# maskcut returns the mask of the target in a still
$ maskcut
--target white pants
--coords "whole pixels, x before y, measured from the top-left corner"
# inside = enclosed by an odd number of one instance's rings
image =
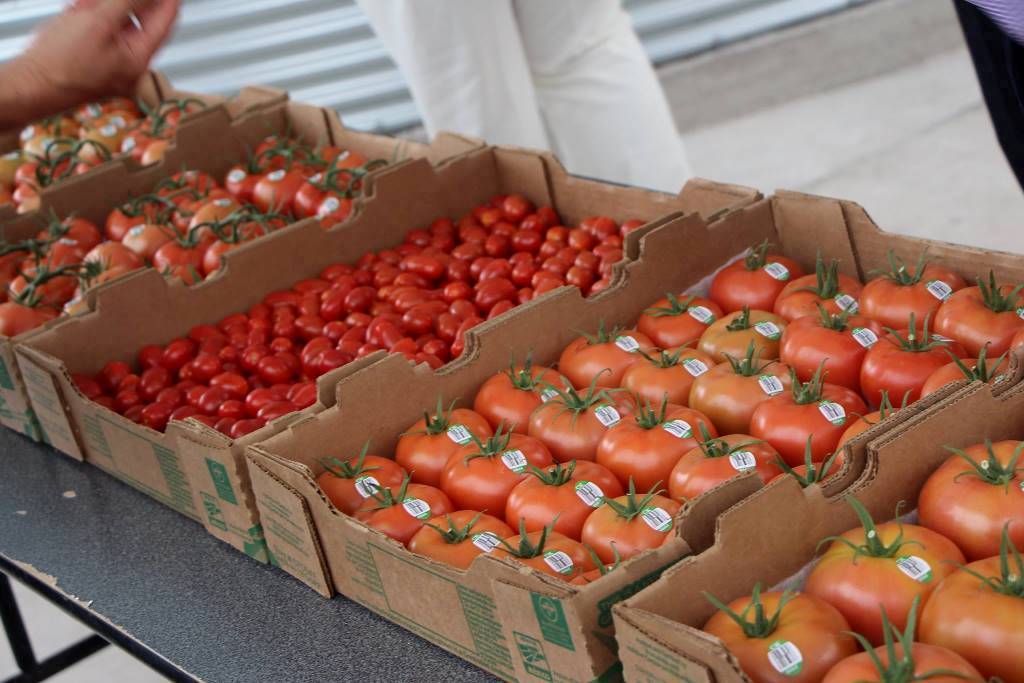
[[[651,65],[619,0],[358,0],[376,32],[403,73],[430,135],[444,129],[480,137],[493,144],[508,144],[553,150],[572,173],[677,193],[690,174],[684,150],[665,97]]]

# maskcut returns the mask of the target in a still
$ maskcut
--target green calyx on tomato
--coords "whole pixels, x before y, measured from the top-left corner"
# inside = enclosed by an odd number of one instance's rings
[[[824,380],[827,373],[824,369],[825,359],[819,365],[809,380],[805,383],[800,382],[794,369],[790,369],[792,398],[797,405],[806,405],[814,403],[819,403],[822,399]]]
[[[1014,546],[1009,534],[1009,522],[1003,526],[1000,547],[1000,555],[999,576],[985,576],[966,566],[961,566],[960,570],[969,574],[980,581],[990,589],[999,594],[1019,598],[1024,598],[1024,562],[1019,549]]]
[[[726,330],[731,331],[743,331],[751,328],[750,315],[750,310],[749,306],[744,306],[739,314],[726,326]]]
[[[796,593],[788,590],[784,591],[772,616],[767,615],[761,598],[762,586],[759,582],[754,586],[750,600],[742,612],[738,613],[733,610],[708,591],[702,591],[705,598],[716,608],[722,612],[737,624],[747,638],[756,639],[765,638],[771,635],[778,627],[782,612],[785,607],[792,599],[796,597]]]
[[[816,264],[815,268],[816,280],[815,286],[808,286],[799,288],[795,291],[804,291],[813,293],[823,300],[833,299],[840,293],[839,280],[839,259],[833,259],[826,265],[820,250],[816,257]]]
[[[526,520],[521,517],[519,525],[519,542],[518,547],[513,547],[504,539],[499,539],[499,542],[508,553],[513,557],[520,559],[530,559],[543,556],[549,534],[553,531],[555,520],[543,527],[535,543],[531,541],[525,526]]]
[[[206,108],[206,104],[202,101],[195,98],[172,98],[160,102],[154,110],[147,109],[140,100],[138,103],[141,111],[152,121],[149,133],[153,137],[161,136],[169,125],[168,120],[171,114],[188,114],[188,107],[195,106],[201,109]]]
[[[946,450],[958,456],[971,466],[955,476],[954,482],[963,476],[969,476],[976,477],[986,483],[995,486],[1001,486],[1007,491],[1019,472],[1024,471],[1024,467],[1017,466],[1024,451],[1024,442],[1017,446],[1010,461],[1005,465],[1000,462],[993,450],[993,445],[991,439],[986,439],[985,445],[988,453],[988,458],[979,462],[959,448],[945,446]]]
[[[964,363],[962,359],[948,349],[945,350],[957,367],[963,374],[966,379],[970,381],[978,381],[986,383],[993,379],[998,369],[1009,354],[1009,349],[996,359],[994,363],[990,363],[987,358],[988,342],[981,349],[975,363],[973,368]]]
[[[613,403],[612,393],[623,391],[623,389],[616,389],[598,388],[597,382],[600,376],[610,370],[606,369],[595,375],[586,392],[581,394],[579,390],[575,389],[567,379],[563,379],[563,387],[561,388],[546,382],[542,384],[547,392],[554,392],[554,395],[547,402],[540,405],[534,410],[539,410],[549,403],[557,403],[562,406],[559,415],[565,412],[573,412],[575,417],[600,403]]]
[[[854,551],[853,562],[861,555],[876,558],[895,558],[902,548],[908,545],[922,545],[916,541],[903,541],[904,534],[902,525],[898,519],[901,505],[897,506],[896,523],[900,531],[890,544],[886,545],[880,539],[874,522],[870,514],[862,504],[853,497],[848,495],[846,499],[853,509],[861,522],[864,532],[864,543],[859,546],[840,536],[832,536],[824,538],[818,545],[819,549],[823,544],[838,541],[846,545]]]
[[[821,483],[828,475],[841,450],[835,451],[818,466],[812,461],[812,446],[813,434],[808,436],[805,448],[804,461],[805,474],[800,474],[781,457],[776,456],[775,462],[785,473],[794,477],[803,489],[812,485]]]
[[[476,447],[476,451],[465,456],[463,461],[466,465],[472,460],[479,458],[486,458],[490,459],[499,456],[506,451],[512,435],[512,431],[508,429],[505,421],[501,421],[497,427],[494,434],[482,440],[475,435],[470,434],[470,442]]]
[[[290,171],[295,162],[299,162],[316,167],[322,167],[326,165],[322,160],[312,158],[307,147],[293,140],[289,134],[278,138],[273,145],[266,148],[258,155],[253,163],[255,167],[261,169],[272,160],[279,159],[284,160],[284,170]]]
[[[935,669],[916,675],[916,666],[913,656],[913,645],[915,636],[917,615],[921,597],[916,595],[908,615],[905,630],[901,633],[889,620],[885,608],[881,607],[882,626],[884,637],[884,645],[887,663],[883,663],[869,640],[860,634],[853,632],[846,632],[856,639],[870,659],[877,672],[880,683],[913,683],[938,677],[969,678],[962,673],[947,669]]]
[[[849,326],[849,320],[854,312],[852,308],[846,309],[834,314],[825,309],[819,302],[814,302],[819,312],[820,323],[822,328],[840,332],[847,330]]]
[[[637,407],[636,413],[634,420],[639,427],[645,430],[649,430],[654,429],[664,424],[668,405],[668,396],[666,393],[658,409],[654,408],[649,400],[645,399],[642,404]]]
[[[656,355],[652,355],[641,349],[636,352],[656,367],[664,369],[675,367],[681,364],[682,353],[685,349],[682,347],[672,352],[664,350],[660,350]]]
[[[895,254],[891,248],[887,253],[887,258],[891,268],[887,271],[878,270],[872,271],[872,275],[881,275],[901,286],[912,286],[917,284],[922,280],[927,262],[927,249],[922,250],[913,271],[908,270],[903,259]]]
[[[1020,305],[1020,292],[1024,288],[1024,284],[1020,284],[1014,287],[1006,295],[1002,294],[995,278],[994,272],[990,270],[988,282],[984,282],[981,277],[977,277],[977,284],[982,297],[982,301],[985,307],[995,313],[1000,313],[1010,311],[1016,311]]]
[[[519,390],[531,392],[543,383],[537,379],[543,375],[543,371],[534,372],[532,361],[532,353],[528,353],[521,369],[517,370],[514,360],[510,363],[509,368],[503,372],[508,376],[513,387]]]
[[[716,438],[712,436],[703,422],[698,422],[698,428],[702,437],[697,444],[704,456],[708,458],[713,458],[728,457],[751,446],[765,443],[761,440],[750,440],[730,445],[726,439],[722,438]]]
[[[391,487],[378,487],[375,491],[371,492],[371,498],[379,504],[375,507],[371,508],[363,508],[363,511],[373,511],[386,509],[400,504],[406,500],[408,487],[411,482],[411,475],[406,474],[397,492],[393,491]]]
[[[624,328],[620,326],[615,326],[609,329],[605,325],[605,321],[602,319],[599,324],[598,330],[596,334],[591,334],[581,331],[579,333],[587,342],[590,346],[614,342],[620,335]]]
[[[340,155],[333,158],[323,171],[321,179],[317,181],[307,180],[311,185],[322,191],[333,193],[341,197],[350,199],[354,197],[357,188],[362,178],[374,170],[387,165],[387,159],[372,159],[357,167],[345,167],[339,166],[339,161],[343,159],[345,155]],[[339,177],[347,177],[348,181],[344,187],[339,183]]]
[[[908,333],[905,338],[892,328],[884,328],[895,340],[888,340],[898,347],[901,351],[913,353],[922,353],[947,346],[951,340],[930,334],[930,315],[924,317],[919,333],[916,323],[915,314],[911,313],[909,317]]]
[[[749,247],[749,252],[744,259],[744,266],[747,271],[755,271],[765,266],[767,262],[768,248],[773,245],[766,239],[762,243]]]
[[[424,418],[425,428],[421,431],[404,433],[402,436],[418,433],[422,433],[431,436],[445,433],[451,425],[450,418],[452,412],[458,399],[453,399],[446,410],[444,407],[442,398],[439,394],[436,408],[434,414],[424,411]]]
[[[621,555],[618,550],[614,541],[610,541],[609,545],[612,551],[614,562],[610,565],[605,563],[590,545],[584,543],[583,546],[591,558],[600,576],[604,576],[613,571],[621,566],[622,560]]]
[[[691,295],[681,302],[676,295],[667,292],[665,296],[670,305],[663,307],[653,307],[643,310],[644,314],[654,318],[665,317],[673,317],[685,314],[696,297]]]
[[[364,462],[369,450],[370,442],[368,439],[364,444],[358,456],[354,462],[348,461],[341,461],[334,457],[321,459],[320,462],[326,471],[339,478],[348,479],[355,479],[367,472],[378,469],[378,466],[365,466]]]
[[[483,514],[481,510],[464,525],[460,527],[456,525],[449,514],[444,515],[447,523],[447,528],[443,528],[437,525],[428,522],[424,525],[429,527],[437,532],[445,543],[452,544],[458,544],[464,542],[472,536],[472,530]]]
[[[660,488],[661,482],[655,483],[648,492],[638,499],[632,475],[629,480],[629,484],[625,504],[609,498],[605,498],[604,504],[609,506],[618,516],[626,521],[631,522],[639,516],[649,507],[652,500],[665,490]]]
[[[72,276],[83,282],[89,282],[97,277],[102,271],[103,265],[95,261],[76,264],[66,265],[55,268],[49,266],[38,259],[34,265],[35,273],[33,277],[26,279],[26,287],[17,294],[9,296],[10,301],[29,308],[34,308],[40,305],[42,299],[41,288],[47,283],[57,278]]]
[[[568,482],[572,477],[575,471],[577,460],[572,460],[566,463],[555,463],[546,469],[542,469],[532,465],[529,466],[529,473],[535,477],[541,482],[546,485],[556,487],[561,486]]]
[[[749,377],[762,374],[763,370],[777,361],[771,360],[761,363],[759,359],[755,359],[758,349],[753,340],[748,346],[747,350],[743,358],[739,360],[727,353],[723,354],[733,370],[734,374],[745,377]]]

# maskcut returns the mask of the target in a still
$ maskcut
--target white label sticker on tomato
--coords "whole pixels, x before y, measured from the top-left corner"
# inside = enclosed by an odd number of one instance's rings
[[[768,648],[767,653],[770,665],[779,673],[788,676],[796,676],[801,672],[803,660],[801,651],[795,644],[789,641],[782,640],[778,640],[771,643]]]
[[[119,129],[113,124],[109,124],[104,126],[99,129],[100,134],[105,137],[112,137],[116,135]]]
[[[577,496],[588,506],[594,508],[600,507],[604,501],[604,491],[595,483],[583,480],[576,483],[574,487]]]
[[[354,486],[358,494],[364,498],[370,498],[381,489],[380,482],[371,476],[363,476],[355,479]]]
[[[557,551],[548,551],[544,552],[544,561],[551,569],[560,574],[570,574],[573,570],[574,565],[570,556],[564,552],[555,550]]]
[[[222,208],[230,206],[232,204],[232,200],[227,198],[217,198],[212,203],[216,206]]]
[[[897,558],[896,563],[898,569],[910,578],[921,583],[926,583],[930,581],[932,577],[932,570],[929,564],[923,559],[917,556],[910,555]]]
[[[607,405],[603,405],[594,409],[594,415],[603,426],[610,427],[617,423],[621,420],[621,416],[614,406]]]
[[[543,391],[540,395],[541,400],[545,403],[558,396],[558,392],[552,389],[548,389]]]
[[[26,142],[35,136],[35,127],[30,125],[23,129],[20,135],[21,142]]]
[[[631,353],[636,352],[640,347],[639,343],[631,336],[627,335],[616,337],[615,344],[616,346],[624,351]]]
[[[521,450],[516,449],[503,452],[501,458],[504,465],[511,471],[518,474],[526,470],[527,464],[527,460],[524,454]]]
[[[103,113],[100,105],[92,103],[85,106],[85,113],[87,117],[95,118],[98,117]]]
[[[129,152],[135,148],[137,144],[136,138],[132,137],[127,137],[122,140],[121,147],[121,152]]]
[[[473,545],[485,552],[489,553],[500,544],[500,539],[493,532],[481,532],[473,535],[471,538]]]
[[[729,462],[734,469],[741,472],[754,468],[756,465],[756,459],[752,452],[748,451],[737,451],[729,455]]]
[[[682,365],[685,370],[694,377],[698,377],[706,373],[709,369],[707,365],[698,359],[690,358],[682,361]]]
[[[123,128],[127,126],[127,121],[122,116],[118,115],[114,115],[108,119],[113,125],[119,128]]]
[[[819,403],[818,408],[822,416],[832,424],[836,426],[841,426],[845,423],[847,415],[844,408],[841,404],[828,400],[824,400]]]
[[[709,324],[714,321],[714,315],[712,311],[706,307],[697,305],[699,306],[694,306],[687,309],[687,313],[696,320],[704,324]]]
[[[641,517],[648,526],[655,531],[666,532],[672,528],[673,522],[671,515],[661,508],[657,507],[645,507],[641,512]]]
[[[684,420],[680,419],[677,419],[666,422],[662,427],[664,430],[677,438],[683,439],[691,437],[693,433],[691,425]]]
[[[462,445],[469,443],[472,439],[472,434],[463,424],[454,424],[448,427],[447,434],[448,438],[457,444]]]
[[[865,328],[855,328],[850,332],[855,341],[861,346],[868,349],[878,342],[879,338],[871,329]]]
[[[424,520],[428,519],[431,515],[431,510],[429,505],[425,500],[414,498],[408,498],[402,501],[402,506],[409,515],[417,519]]]
[[[319,182],[322,178],[322,174],[318,172],[313,175],[309,178],[309,182],[315,183]]]
[[[849,294],[841,293],[834,297],[834,301],[840,310],[852,313],[858,313],[859,308],[857,300]]]
[[[286,173],[285,169],[279,169],[270,173],[266,176],[270,181],[277,182],[281,180],[285,177]]]
[[[781,328],[773,322],[767,321],[757,323],[753,326],[756,331],[763,336],[771,340],[776,340],[780,338],[781,334]]]
[[[142,233],[142,231],[146,228],[146,224],[139,224],[130,228],[127,232],[128,235],[135,237]]]
[[[769,396],[774,396],[783,392],[784,391],[784,387],[780,379],[771,375],[762,375],[757,380],[759,385],[763,392]]]
[[[331,196],[323,200],[317,212],[319,217],[325,216],[337,210],[340,206],[340,201],[337,197]]]
[[[784,264],[777,262],[769,262],[762,268],[769,276],[779,281],[784,281],[788,280],[790,276],[790,272]]]
[[[236,183],[243,181],[248,175],[247,172],[241,169],[233,169],[227,176],[227,180],[231,182]]]
[[[952,288],[946,283],[940,280],[933,280],[927,283],[926,288],[929,293],[940,301],[946,301],[952,293]]]
[[[932,334],[931,339],[935,342],[946,344],[952,343],[954,341],[952,338],[948,337],[938,334]]]

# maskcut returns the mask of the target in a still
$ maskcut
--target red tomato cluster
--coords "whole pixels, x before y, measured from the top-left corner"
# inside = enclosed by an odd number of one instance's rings
[[[117,97],[81,106],[76,110],[48,118],[25,127],[20,133],[20,149],[0,157],[0,204],[14,202],[20,214],[38,209],[40,190],[66,178],[83,173],[93,167],[116,156],[129,155],[144,164],[154,163],[162,159],[182,116],[206,106],[200,101],[193,99],[168,99],[149,109],[144,104],[130,99]]]
[[[520,194],[497,197],[456,221],[440,217],[427,227],[410,231],[401,246],[364,255],[357,263],[330,265],[316,278],[297,283],[290,290],[274,292],[250,310],[192,330],[188,337],[141,350],[135,369],[120,361],[110,363],[95,377],[76,375],[76,382],[85,395],[144,425],[163,431],[168,420],[195,417],[232,437],[240,436],[279,416],[314,403],[316,377],[380,349],[403,354],[410,360],[437,368],[463,352],[465,331],[567,281],[590,293],[621,256],[621,237],[640,221],[619,225],[603,216],[584,220],[578,228],[565,228],[552,208],[537,208]],[[211,189],[200,206],[191,205],[192,220],[201,227],[216,221],[218,211],[238,217],[238,205],[220,206],[223,190]],[[186,262],[161,263],[186,277],[185,268],[210,272],[218,266],[224,240],[206,246],[205,256],[193,255]],[[203,174],[180,176],[201,187],[212,187],[212,181]],[[166,248],[185,249],[173,240],[155,251],[154,262]],[[108,221],[109,235],[125,223]],[[585,265],[562,268],[570,257]],[[221,250],[215,259],[207,258],[212,250]],[[110,242],[100,247],[120,246]]]
[[[876,525],[861,504],[850,498],[863,524],[835,538],[808,574],[801,594],[756,591],[726,606],[711,598],[718,610],[704,628],[722,640],[755,683],[790,681],[842,682],[908,680],[942,669],[978,680],[995,677],[1009,683],[1024,682],[1024,562],[1019,551],[1024,545],[1024,468],[1020,467],[1024,441],[1002,441],[958,449],[928,478],[920,494],[919,525],[890,522]]]

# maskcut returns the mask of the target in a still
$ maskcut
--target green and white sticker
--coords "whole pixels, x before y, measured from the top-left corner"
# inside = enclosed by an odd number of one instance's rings
[[[382,488],[378,480],[371,476],[363,476],[355,479],[354,486],[358,494],[364,498],[370,498]]]
[[[612,405],[602,405],[594,408],[594,415],[603,426],[610,427],[621,421],[621,414]]]
[[[929,293],[937,299],[944,302],[949,298],[953,291],[951,287],[946,282],[939,280],[932,280],[927,283],[926,288]]]
[[[686,371],[693,377],[698,377],[706,373],[709,369],[705,363],[698,359],[692,358],[684,359],[681,364]]]
[[[227,176],[227,180],[231,182],[236,183],[240,182],[248,176],[247,172],[242,169],[232,169]]]
[[[865,328],[855,328],[851,330],[851,335],[858,344],[864,348],[870,348],[878,342],[879,338],[871,329]]]
[[[134,150],[137,145],[136,139],[133,137],[125,137],[122,141],[120,151],[124,153]]]
[[[574,563],[569,555],[562,551],[554,550],[556,551],[545,551],[543,557],[545,562],[551,569],[560,574],[571,574],[574,567]]]
[[[407,498],[402,501],[402,506],[409,515],[417,519],[424,520],[428,519],[431,515],[431,510],[429,505],[425,500],[414,498]]]
[[[501,459],[503,464],[511,471],[517,474],[524,472],[527,467],[527,460],[523,452],[517,449],[502,452]]]
[[[757,380],[759,385],[763,392],[769,396],[774,396],[784,392],[784,386],[779,378],[771,375],[762,375]]]
[[[548,389],[543,391],[540,395],[541,400],[545,403],[558,396],[558,392],[553,389]]]
[[[640,349],[640,345],[634,337],[627,335],[623,335],[616,338],[615,343],[616,346],[626,352],[633,353]]]
[[[340,200],[334,196],[330,196],[324,199],[317,211],[318,217],[322,218],[335,211],[340,207]]]
[[[787,676],[797,676],[802,670],[802,666],[803,662],[802,653],[796,645],[790,641],[778,640],[773,642],[769,645],[767,653],[771,666],[778,672]]]
[[[103,125],[99,130],[100,134],[105,137],[113,137],[118,133],[118,129],[115,125],[111,124]]]
[[[485,552],[489,553],[500,544],[500,540],[497,535],[489,531],[475,534],[470,537],[473,545]]]
[[[834,297],[834,301],[840,310],[852,313],[857,313],[859,309],[858,301],[851,295],[844,293],[839,293]]]
[[[598,508],[603,504],[605,496],[604,492],[597,484],[585,480],[581,480],[574,485],[574,489],[577,496],[588,506],[594,508]]]
[[[447,430],[446,434],[453,442],[460,445],[464,445],[468,443],[472,440],[472,434],[463,424],[452,424]]]
[[[790,277],[790,272],[784,264],[777,262],[768,262],[762,269],[771,277],[779,281],[787,281]]]
[[[667,432],[673,436],[680,439],[690,438],[693,434],[693,430],[690,424],[684,420],[680,419],[675,419],[667,422],[662,425],[662,428]]]
[[[714,321],[715,317],[712,311],[706,307],[697,305],[687,308],[687,313],[693,318],[699,322],[708,325]]]
[[[933,575],[930,565],[923,559],[917,556],[911,555],[898,557],[896,561],[897,568],[910,578],[921,583],[927,583],[932,579]]]
[[[273,182],[277,182],[281,180],[285,177],[286,173],[285,169],[278,169],[266,175],[267,179]]]
[[[846,421],[847,416],[844,407],[840,404],[833,401],[826,400],[822,400],[818,406],[819,411],[825,419],[835,426],[842,426]]]
[[[764,321],[755,324],[754,327],[755,331],[770,340],[778,340],[781,336],[781,328],[773,322],[768,321]]]
[[[667,532],[672,528],[673,524],[672,516],[668,514],[665,510],[659,507],[652,506],[643,508],[641,512],[641,518],[651,529],[661,532]]]
[[[756,459],[753,453],[749,451],[737,451],[729,455],[729,461],[732,467],[739,472],[744,472],[757,466]]]

